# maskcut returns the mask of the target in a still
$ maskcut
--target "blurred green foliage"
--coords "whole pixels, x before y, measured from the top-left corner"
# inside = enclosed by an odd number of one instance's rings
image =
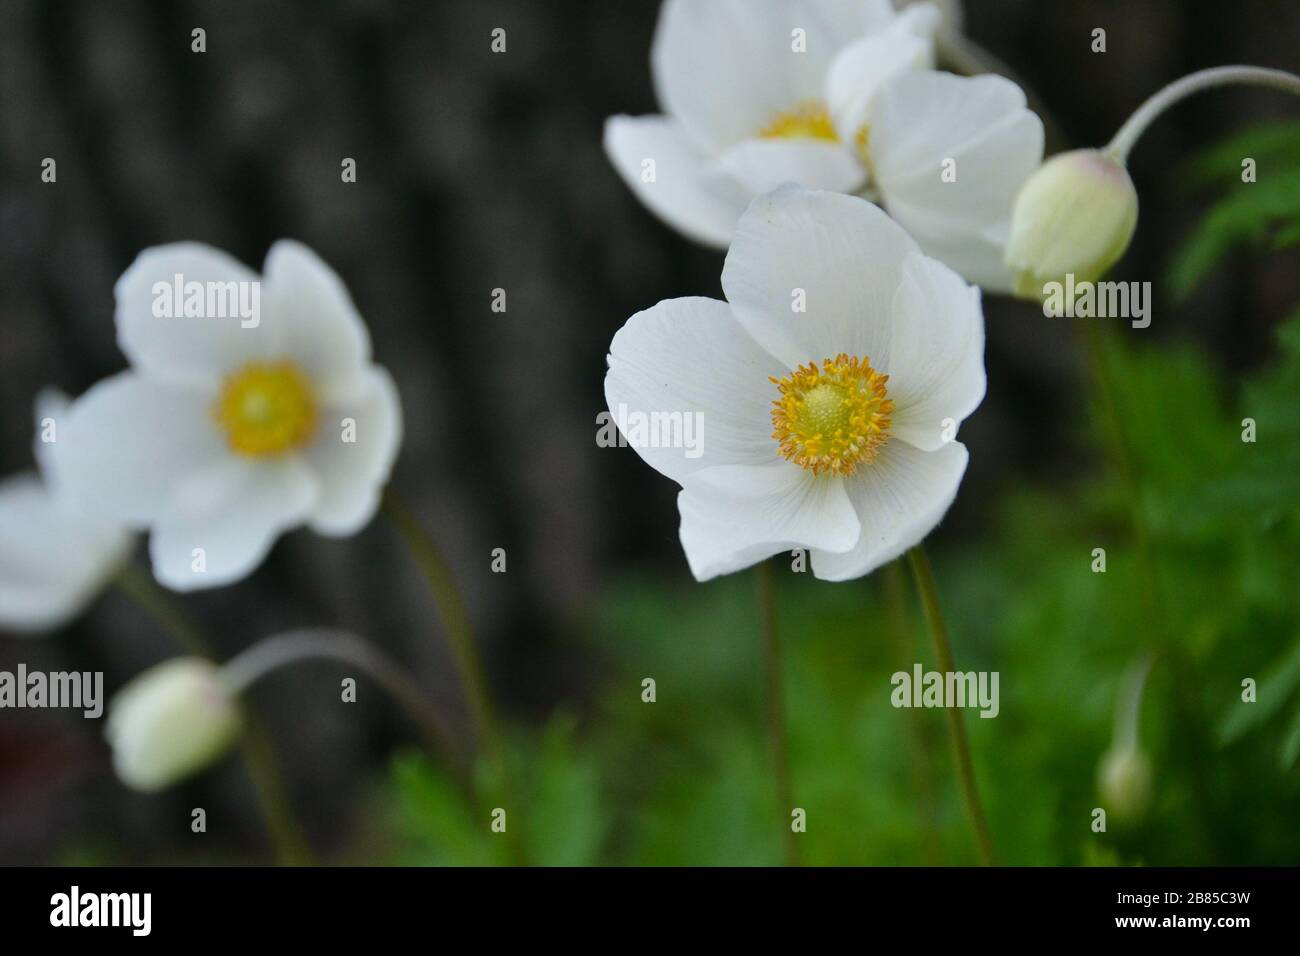
[[[973,544],[936,550],[937,577],[959,668],[1000,672],[1001,714],[990,720],[965,712],[980,783],[1001,862],[1026,865],[1294,864],[1300,861],[1300,424],[1300,316],[1280,325],[1276,360],[1238,386],[1225,381],[1212,358],[1187,345],[1133,347],[1109,329],[1097,338],[1100,364],[1114,391],[1113,428],[1097,413],[1078,439],[1097,452],[1091,470],[1054,487],[1013,487],[991,505],[985,534]],[[598,696],[585,714],[556,716],[536,739],[521,735],[511,751],[517,786],[510,823],[529,863],[776,865],[789,816],[777,808],[762,720],[757,604],[751,573],[696,585],[682,575],[673,582],[633,575],[611,591],[579,642],[607,667]],[[818,582],[806,573],[780,573],[779,600],[794,800],[807,811],[807,832],[797,837],[803,862],[813,864],[973,864],[976,860],[959,801],[941,712],[892,708],[890,674],[919,661],[934,666],[910,582],[896,566],[849,585]],[[1188,185],[1232,184],[1175,256],[1167,281],[1183,297],[1231,250],[1300,242],[1300,124],[1250,129],[1188,164]],[[510,860],[506,840],[488,830],[488,807],[471,810],[446,775],[417,755],[398,759],[391,781],[401,807],[400,862],[480,864]],[[1147,657],[1153,662],[1140,711],[1139,741],[1153,768],[1153,798],[1144,814],[1109,814],[1107,832],[1093,832],[1098,764],[1111,741],[1124,674]],[[1242,156],[1258,160],[1260,181],[1239,187]],[[656,702],[642,701],[643,678],[656,681]],[[1255,703],[1242,700],[1245,679],[1258,683]],[[1106,572],[1093,571],[1096,548],[1105,548]]]
[[[1283,122],[1251,127],[1191,159],[1182,171],[1181,180],[1189,190],[1217,189],[1220,196],[1178,251],[1168,271],[1167,280],[1176,300],[1185,300],[1214,266],[1233,249],[1246,249],[1257,252],[1272,249],[1287,249],[1300,243],[1300,122]],[[1244,159],[1255,160],[1254,181],[1242,181]]]

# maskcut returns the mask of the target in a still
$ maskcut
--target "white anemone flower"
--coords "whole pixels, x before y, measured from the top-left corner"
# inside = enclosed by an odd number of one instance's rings
[[[747,567],[777,553],[808,548],[816,577],[839,581],[863,576],[921,541],[939,522],[954,498],[967,464],[968,450],[954,439],[959,423],[977,407],[985,392],[984,331],[979,292],[943,264],[925,255],[902,228],[877,207],[859,198],[787,186],[756,200],[741,218],[721,276],[727,302],[704,298],[670,299],[631,317],[611,342],[605,389],[609,409],[625,438],[653,468],[679,483],[680,536],[691,570],[700,581]],[[694,441],[676,440],[690,424]]]
[[[178,591],[217,586],[239,580],[259,565],[280,533],[305,524],[324,536],[354,534],[374,516],[401,439],[402,419],[396,388],[386,370],[372,363],[369,335],[340,278],[309,249],[294,241],[279,241],[270,248],[261,277],[225,253],[200,243],[181,243],[145,249],[115,285],[117,339],[133,368],[97,384],[73,404],[57,450],[62,470],[82,507],[149,531],[153,571],[160,582]],[[257,317],[229,316],[236,295],[243,304],[261,301]],[[184,290],[184,303],[204,316],[165,317],[182,302],[172,289]],[[200,309],[189,290],[209,297]]]
[[[787,182],[830,191],[859,194],[880,202],[914,237],[923,250],[960,272],[967,280],[998,291],[1009,291],[1013,281],[1003,261],[1013,197],[1043,157],[1043,127],[1015,83],[997,76],[961,77],[934,70],[933,34],[942,18],[931,4],[914,4],[897,13],[883,0],[665,0],[650,55],[654,82],[663,115],[610,117],[605,127],[605,150],[622,178],[656,215],[692,239],[721,249],[727,246],[738,218],[752,199]]]
[[[76,510],[69,501],[52,451],[57,442],[68,400],[55,390],[45,390],[39,395],[35,404],[36,429],[35,452],[39,473],[22,473],[0,482],[0,629],[21,634],[37,634],[53,630],[76,618],[99,593],[128,556],[133,536],[120,526]]]

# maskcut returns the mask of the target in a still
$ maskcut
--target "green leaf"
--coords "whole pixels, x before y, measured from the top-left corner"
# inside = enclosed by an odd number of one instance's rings
[[[601,846],[608,829],[608,813],[601,799],[599,769],[592,755],[579,750],[576,739],[576,722],[570,717],[563,715],[552,719],[542,738],[531,798],[524,811],[512,817],[522,827],[528,848],[528,862],[537,865],[564,866],[589,866],[599,863]]]
[[[403,753],[394,758],[392,765],[392,782],[398,798],[398,830],[403,842],[401,862],[417,865],[481,866],[501,862],[501,855],[489,840],[487,822],[476,820],[460,789],[445,771],[433,766],[423,754]]]
[[[1292,769],[1300,755],[1300,708],[1297,708],[1292,717],[1291,723],[1285,736],[1281,750],[1281,766],[1284,771]]]
[[[1235,702],[1220,727],[1220,742],[1225,745],[1234,742],[1250,730],[1264,724],[1288,703],[1300,682],[1300,642],[1287,655],[1275,665],[1258,683],[1255,703]]]
[[[1185,300],[1225,257],[1238,250],[1258,252],[1288,248],[1300,241],[1300,142],[1300,123],[1287,123],[1255,128],[1235,135],[1209,149],[1186,165],[1181,178],[1187,186],[1216,186],[1220,196],[1174,254],[1166,277],[1177,301]],[[1243,183],[1241,162],[1248,157],[1256,160],[1256,181]]]

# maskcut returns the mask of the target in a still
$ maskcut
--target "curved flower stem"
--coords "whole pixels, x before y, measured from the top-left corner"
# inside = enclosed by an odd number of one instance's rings
[[[1137,109],[1116,133],[1106,150],[1121,163],[1125,163],[1132,148],[1151,123],[1170,106],[1201,90],[1229,84],[1245,84],[1263,86],[1300,95],[1300,76],[1281,70],[1249,66],[1235,65],[1206,69],[1184,76],[1155,93]]]
[[[223,676],[233,694],[244,694],[249,687],[267,674],[288,664],[306,660],[329,659],[353,665],[368,675],[389,692],[421,731],[429,748],[441,760],[448,755],[448,739],[437,713],[418,688],[393,661],[372,645],[346,632],[320,629],[303,629],[268,638],[242,651],[222,667]]]
[[[258,804],[280,863],[284,865],[310,865],[316,861],[287,795],[287,790],[266,730],[260,721],[250,717],[246,719],[242,751]],[[188,654],[210,660],[215,657],[211,644],[201,629],[173,597],[156,583],[151,575],[132,564],[125,564],[114,578],[115,586],[166,630]]]
[[[973,763],[964,725],[962,712],[958,708],[946,707],[945,712],[949,727],[951,743],[967,817],[974,833],[982,864],[988,866],[995,865],[992,842],[979,795]],[[941,672],[952,673],[956,670],[930,564],[922,545],[918,544],[908,552],[908,558],[927,623],[933,639],[937,665]]]
[[[1142,654],[1130,667],[1123,680],[1116,706],[1114,718],[1114,744],[1118,747],[1135,749],[1138,743],[1141,706],[1147,679],[1154,661],[1154,654],[1149,651]]]
[[[464,690],[477,740],[486,754],[503,800],[509,805],[511,801],[511,783],[496,716],[483,667],[468,615],[450,569],[437,546],[399,494],[391,486],[385,489],[382,506],[384,512],[426,578]],[[522,850],[514,830],[507,828],[507,837],[517,861],[522,861]]]
[[[770,748],[772,752],[775,786],[779,812],[778,816],[783,832],[783,846],[785,866],[799,866],[799,854],[789,815],[794,807],[788,759],[788,745],[784,717],[781,665],[781,651],[778,631],[774,575],[770,562],[764,561],[755,566],[756,575],[761,637],[762,661],[764,676],[764,709]]]

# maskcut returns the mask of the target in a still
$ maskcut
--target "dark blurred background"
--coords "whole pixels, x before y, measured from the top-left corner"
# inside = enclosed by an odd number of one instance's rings
[[[593,440],[609,339],[629,315],[666,297],[719,294],[721,255],[691,246],[649,215],[612,172],[599,144],[607,115],[656,112],[647,55],[659,3],[562,0],[131,2],[0,2],[0,474],[31,467],[32,397],[47,384],[76,394],[125,365],[114,341],[112,284],[142,248],[186,238],[210,243],[257,267],[274,239],[291,236],[309,244],[343,276],[401,393],[407,433],[394,478],[453,562],[510,720],[536,724],[561,700],[579,710],[603,678],[603,662],[574,639],[594,627],[588,610],[609,579],[640,567],[687,581],[676,533],[675,488],[626,450],[598,449]],[[1146,95],[1195,68],[1238,62],[1300,70],[1300,3],[983,0],[964,4],[966,34],[1008,64],[1051,110],[1064,139],[1048,149],[1103,144]],[[113,778],[98,725],[56,711],[0,715],[0,863],[52,862],[78,850],[136,862],[171,858],[186,833],[190,805],[222,819],[221,853],[258,859],[268,854],[247,781],[235,762],[159,798],[130,795]],[[379,519],[353,540],[325,540],[302,531],[283,537],[261,571],[237,586],[183,598],[229,654],[275,631],[307,624],[344,626],[379,642],[412,668],[452,724],[464,727],[462,701],[422,583],[389,526]],[[1031,304],[987,298],[989,395],[962,435],[976,453],[939,545],[987,531],[984,502],[1006,480],[1063,481],[1093,465],[1080,445],[1081,367],[1072,326],[1047,324]],[[323,705],[310,668],[269,679],[256,695],[314,843],[326,849],[366,839],[361,807],[373,770],[407,728],[377,692],[364,698],[347,721]],[[1236,88],[1203,95],[1161,119],[1132,155],[1142,205],[1138,234],[1116,277],[1159,281],[1174,244],[1203,213],[1173,175],[1189,154],[1249,122],[1296,113],[1292,98]],[[1148,339],[1196,339],[1238,372],[1259,366],[1270,352],[1270,324],[1295,302],[1295,258],[1281,254],[1231,258],[1185,306],[1157,299]],[[47,639],[0,638],[0,667],[103,669],[109,690],[174,650],[169,638],[125,599],[109,593],[82,621]],[[490,551],[507,549],[509,573],[489,574]],[[42,158],[58,160],[58,184],[40,182]],[[190,52],[192,28],[207,29],[207,53]],[[356,158],[357,183],[340,182],[342,158]],[[493,28],[507,30],[508,53],[490,52]],[[1093,28],[1107,29],[1107,53],[1090,52]],[[509,296],[505,315],[489,309],[495,287]]]

